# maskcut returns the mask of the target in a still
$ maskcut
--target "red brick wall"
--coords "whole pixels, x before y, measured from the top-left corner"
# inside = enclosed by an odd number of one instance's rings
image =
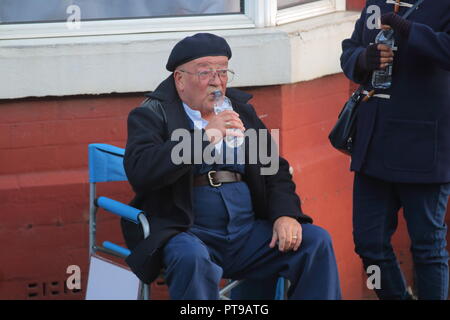
[[[364,0],[347,0],[346,3],[346,8],[347,10],[360,11],[364,6],[366,1]]]
[[[83,289],[86,285],[88,261],[88,214],[87,147],[89,143],[102,142],[124,147],[126,135],[126,119],[128,112],[142,101],[141,94],[26,99],[0,102],[0,200],[2,204],[0,234],[2,253],[0,257],[0,299],[82,299],[84,293],[63,292],[67,266],[74,264],[81,266]],[[296,84],[243,89],[255,95],[252,101],[260,117],[271,128],[280,128],[282,155],[289,160],[294,170],[294,178],[305,212],[314,217],[316,223],[327,229],[332,236],[338,263],[344,299],[374,298],[373,293],[365,288],[365,279],[360,261],[353,250],[351,223],[351,208],[352,174],[348,171],[349,158],[332,149],[328,143],[327,136],[343,103],[349,94],[349,82],[342,74],[338,74]],[[98,239],[122,243],[118,220],[103,214],[99,214]],[[408,240],[402,219],[394,240],[400,261],[407,272],[407,278],[412,279]],[[126,182],[99,187],[99,193],[108,194],[121,201],[128,201],[133,194]],[[164,287],[154,285],[153,291],[158,298],[168,297]]]
[[[87,144],[99,141],[124,146],[127,112],[141,100],[141,95],[129,96],[112,96],[32,99],[24,99],[0,102],[0,137],[0,203],[2,203],[2,223],[0,227],[0,241],[2,248],[0,267],[0,298],[25,299],[29,294],[36,294],[33,298],[46,299],[82,298],[80,294],[75,295],[63,292],[67,266],[73,264],[80,265],[83,273],[83,285],[86,281],[88,257],[87,253],[88,239],[88,200],[89,188],[87,182]],[[131,197],[130,189],[126,183],[108,188],[111,192],[124,201]],[[105,234],[104,230],[119,231],[116,219],[104,219],[105,227],[99,227],[100,236]]]

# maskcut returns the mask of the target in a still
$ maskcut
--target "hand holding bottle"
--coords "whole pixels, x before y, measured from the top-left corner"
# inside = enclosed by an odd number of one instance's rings
[[[391,61],[382,69],[373,71],[372,78],[372,85],[374,89],[387,89],[391,87],[392,81],[392,73],[393,65]],[[392,50],[395,44],[394,35],[394,31],[391,29],[382,29],[378,34],[375,39],[375,44],[377,44],[377,48],[379,46],[387,46]]]
[[[244,134],[245,128],[237,113],[233,109],[230,100],[225,96],[224,96],[220,90],[213,91],[214,99],[214,109],[215,115],[208,124],[205,129],[207,130],[212,129],[216,129],[215,131],[207,132],[208,137],[212,137],[210,139],[211,143],[216,143],[225,137],[225,141],[229,147],[238,147],[244,142]]]
[[[386,29],[391,28],[399,35],[406,39],[410,36],[409,35],[411,28],[412,22],[403,18],[400,16],[392,12],[390,12],[381,16],[381,19],[382,29]]]
[[[373,71],[379,69],[383,69],[387,67],[389,63],[392,63],[393,61],[394,54],[391,47],[383,44],[375,44],[375,43],[368,46],[360,55],[358,59],[358,67],[366,71]]]
[[[223,95],[218,89],[214,94],[215,99],[214,104],[214,110],[215,114],[205,128],[207,135],[212,143],[218,143],[224,136],[227,144],[231,147],[239,146],[243,140],[245,128],[238,114],[232,108],[231,103],[228,98]]]

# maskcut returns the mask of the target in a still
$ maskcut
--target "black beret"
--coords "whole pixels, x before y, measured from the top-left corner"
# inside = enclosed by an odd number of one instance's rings
[[[192,36],[186,37],[175,45],[170,54],[166,67],[167,70],[173,72],[178,66],[195,59],[207,56],[226,56],[229,60],[232,55],[231,50],[225,39],[216,35],[208,33],[198,33]]]

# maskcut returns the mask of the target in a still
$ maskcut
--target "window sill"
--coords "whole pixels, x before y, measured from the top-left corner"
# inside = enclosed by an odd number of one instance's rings
[[[175,43],[193,32],[165,32],[159,33],[52,38],[4,40],[0,46],[0,69],[5,76],[0,79],[0,99],[10,99],[34,96],[38,97],[112,93],[143,92],[153,90],[169,74],[165,69],[167,58]],[[236,71],[236,76],[231,86],[237,87],[271,85],[283,84],[309,80],[327,75],[341,72],[339,61],[341,50],[341,41],[351,35],[358,13],[346,11],[328,14],[276,27],[211,31],[226,38],[232,48],[233,56],[230,62],[230,68]]]

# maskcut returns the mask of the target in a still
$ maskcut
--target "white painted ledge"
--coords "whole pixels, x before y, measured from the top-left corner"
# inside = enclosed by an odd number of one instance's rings
[[[3,40],[0,45],[0,69],[2,73],[0,80],[0,99],[10,99],[34,96],[38,97],[112,93],[143,92],[153,90],[169,74],[165,69],[167,58],[175,43],[193,32],[165,32],[159,33],[30,39]],[[358,14],[354,12],[337,12],[324,15],[276,27],[211,31],[226,38],[232,48],[233,54],[229,67],[236,71],[236,76],[231,86],[241,87],[283,84],[309,80],[327,75],[341,72],[339,61],[341,50],[341,41],[351,35]]]

